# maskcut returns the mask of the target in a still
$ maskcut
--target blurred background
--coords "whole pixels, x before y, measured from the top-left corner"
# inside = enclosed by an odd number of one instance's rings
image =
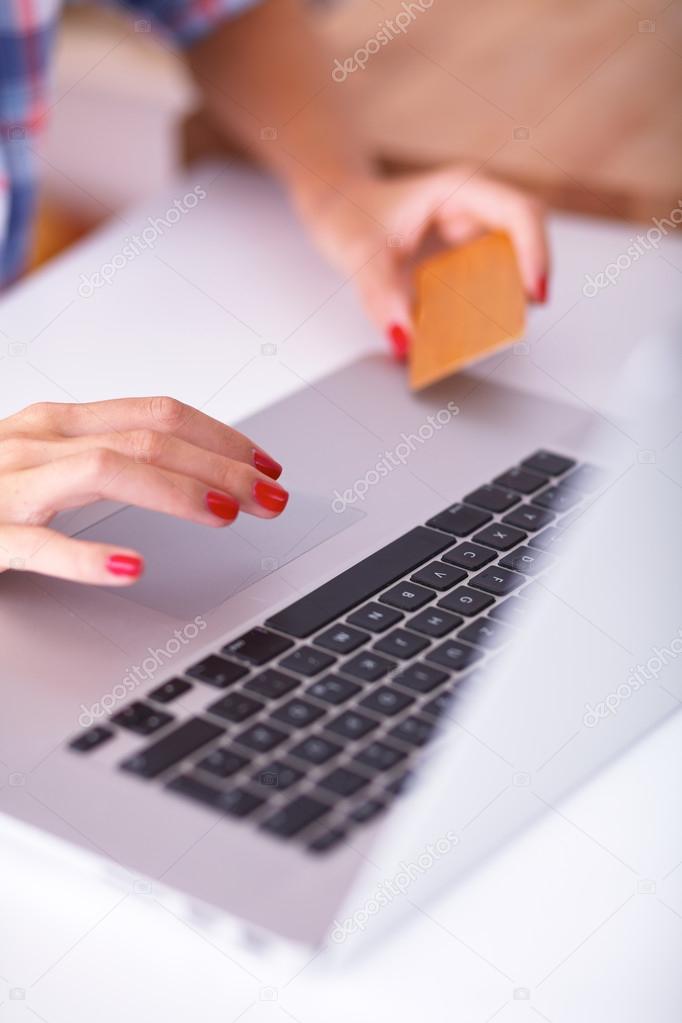
[[[309,7],[330,52],[329,88],[342,87],[373,152],[388,172],[464,159],[532,189],[555,207],[642,222],[667,215],[682,195],[682,133],[682,3],[678,0],[432,0],[425,0],[406,31],[372,54],[365,67],[347,76],[342,86],[331,79],[332,61],[345,59],[372,39],[388,19],[410,6],[407,0],[314,0]],[[103,9],[85,6],[68,9],[59,39],[55,101],[40,147],[43,181],[34,267],[45,261],[106,218],[165,184],[180,164],[230,148],[214,131],[181,61],[147,21],[130,21]]]

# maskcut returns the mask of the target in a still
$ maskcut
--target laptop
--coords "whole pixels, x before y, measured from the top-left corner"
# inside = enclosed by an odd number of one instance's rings
[[[94,588],[10,572],[2,580],[3,713],[0,722],[0,811],[24,833],[46,833],[100,863],[115,865],[135,884],[152,882],[233,923],[239,935],[284,940],[303,950],[326,947],[344,955],[376,940],[458,878],[676,708],[682,638],[679,346],[662,337],[639,345],[615,387],[612,417],[462,374],[418,395],[408,394],[401,368],[381,356],[364,357],[238,424],[285,463],[292,501],[279,523],[240,520],[232,529],[213,531],[130,507],[100,505],[60,516],[57,527],[73,535],[127,542],[146,554],[145,581],[129,590]]]

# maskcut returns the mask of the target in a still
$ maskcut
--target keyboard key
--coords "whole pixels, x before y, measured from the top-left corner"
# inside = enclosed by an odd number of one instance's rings
[[[497,621],[484,617],[471,623],[459,632],[457,638],[480,647],[489,648],[495,648],[503,644],[513,637],[513,633],[506,626]]]
[[[284,674],[276,669],[267,669],[245,684],[244,688],[257,693],[268,699],[277,699],[285,695],[295,688],[300,684],[300,680]]]
[[[409,582],[401,582],[381,595],[380,600],[390,605],[406,611],[417,610],[432,599],[436,595],[433,591]]]
[[[504,557],[500,562],[501,566],[533,576],[554,564],[556,560],[547,553],[524,546],[516,549]]]
[[[404,792],[412,780],[413,776],[412,772],[406,771],[401,775],[392,780],[386,787],[385,791],[394,796],[400,795],[403,791]]]
[[[294,644],[286,637],[280,636],[262,627],[256,627],[222,648],[222,652],[228,655],[234,656],[250,664],[259,666],[269,661],[283,653]]]
[[[521,625],[529,610],[529,606],[528,602],[520,599],[515,595],[495,605],[488,611],[488,615],[493,618],[512,625]]]
[[[178,698],[185,693],[193,688],[191,683],[186,680],[178,678],[173,678],[164,683],[147,694],[148,698],[153,700],[158,703],[166,704]]]
[[[236,741],[249,748],[261,752],[267,752],[288,738],[288,734],[267,724],[257,723],[245,731],[238,734],[234,737]]]
[[[533,547],[546,551],[551,551],[555,553],[560,550],[565,538],[565,531],[554,526],[549,526],[536,535],[532,536],[528,539],[528,544]]]
[[[443,556],[443,560],[453,565],[469,570],[475,570],[484,566],[490,562],[496,556],[494,551],[489,548],[481,546],[475,543],[467,542],[459,545],[446,552]]]
[[[378,723],[362,714],[351,711],[346,711],[338,717],[327,724],[325,727],[329,730],[350,740],[361,738],[369,732],[378,727]]]
[[[437,669],[426,664],[419,663],[410,666],[403,672],[395,677],[394,681],[399,684],[421,693],[428,693],[447,680],[450,676],[447,672]]]
[[[416,716],[412,716],[407,718],[392,729],[389,734],[405,743],[419,747],[424,745],[431,737],[435,727],[433,722]]]
[[[520,498],[518,494],[511,490],[497,487],[492,484],[486,484],[465,497],[465,501],[489,511],[498,513],[506,510],[519,502]]]
[[[302,795],[293,800],[289,805],[282,808],[261,824],[262,829],[270,833],[285,838],[293,836],[320,818],[329,811],[329,807],[325,804],[308,796]]]
[[[522,465],[534,471],[552,476],[559,476],[566,472],[576,464],[574,460],[548,451],[543,449],[536,452],[531,456],[523,460]]]
[[[385,809],[386,804],[376,799],[372,799],[364,801],[356,806],[349,815],[351,820],[358,824],[362,824],[370,821]]]
[[[442,610],[429,608],[420,612],[409,620],[408,624],[410,629],[431,637],[440,638],[462,623],[462,618]]]
[[[323,832],[307,845],[309,851],[320,854],[330,851],[340,843],[346,836],[346,832],[340,828],[334,828]]]
[[[433,699],[421,707],[421,712],[431,716],[436,719],[440,718],[444,714],[448,711],[452,704],[454,696],[453,692],[448,690],[444,690]]]
[[[329,703],[337,705],[344,702],[361,691],[361,686],[355,684],[346,679],[333,675],[329,675],[314,683],[306,692],[309,695]]]
[[[501,487],[517,491],[525,495],[533,493],[549,482],[548,476],[544,476],[521,467],[515,467],[495,478],[494,483]]]
[[[411,576],[411,581],[442,591],[448,589],[466,577],[466,573],[460,569],[448,565],[441,561],[436,561],[427,565]]]
[[[347,625],[342,624],[334,626],[315,638],[315,644],[338,654],[347,654],[352,652],[368,640],[370,636],[365,632]]]
[[[210,655],[191,667],[185,673],[189,676],[207,684],[220,688],[224,688],[234,683],[247,674],[247,669],[241,665],[217,655]]]
[[[498,524],[488,526],[474,537],[475,541],[498,550],[506,551],[526,539],[526,533],[511,526]]]
[[[344,673],[367,682],[372,682],[381,678],[397,666],[394,662],[373,653],[358,654],[342,666]]]
[[[318,782],[319,786],[332,792],[339,796],[344,797],[350,796],[370,783],[367,778],[345,768],[341,767],[335,769]]]
[[[304,741],[289,750],[290,754],[314,764],[322,764],[340,752],[342,747],[335,743],[321,736],[317,735],[307,737]]]
[[[246,791],[237,789],[230,791],[215,788],[194,775],[188,774],[176,777],[166,785],[167,789],[205,804],[221,812],[240,818],[245,817],[263,804],[264,800],[257,797]]]
[[[269,789],[276,791],[284,791],[303,777],[302,772],[280,761],[274,761],[262,768],[253,775],[253,781],[257,784]]]
[[[461,504],[456,504],[428,521],[428,525],[456,536],[466,536],[483,525],[491,519],[491,515],[477,508]]]
[[[269,619],[267,624],[297,638],[303,638],[325,626],[437,555],[449,545],[448,539],[440,533],[423,526],[419,526],[363,560]]]
[[[582,498],[580,493],[570,487],[561,484],[542,491],[533,497],[533,503],[537,504],[554,512],[560,514],[569,510],[579,503]]]
[[[505,596],[525,582],[524,577],[515,572],[511,572],[497,566],[492,566],[485,569],[472,578],[471,584],[495,596]]]
[[[286,703],[273,712],[271,719],[288,725],[291,727],[301,727],[309,725],[325,714],[324,710],[304,700],[297,698]]]
[[[464,615],[469,617],[477,614],[492,603],[492,598],[466,586],[461,586],[445,596],[438,602],[438,606]]]
[[[191,755],[202,746],[224,734],[224,728],[196,717],[185,722],[169,734],[122,762],[121,768],[146,778],[154,777]]]
[[[522,530],[533,532],[543,528],[553,521],[554,515],[550,512],[530,504],[522,504],[503,517],[502,522],[517,527]],[[522,535],[521,540],[526,539]]]
[[[242,693],[233,692],[224,697],[207,707],[207,711],[234,723],[240,723],[259,711],[265,706],[262,702]]]
[[[404,616],[397,611],[385,606],[372,602],[350,615],[348,621],[374,632],[382,632],[403,619]]]
[[[157,710],[140,701],[136,701],[111,717],[112,723],[142,736],[147,736],[160,729],[174,720],[172,715]]]
[[[397,689],[381,686],[373,691],[360,702],[359,706],[377,713],[389,716],[395,715],[414,702],[414,698],[402,693]]]
[[[280,665],[288,670],[307,677],[311,677],[330,667],[336,660],[333,656],[312,647],[304,646],[291,653],[281,661]]]
[[[249,765],[249,760],[245,757],[235,753],[228,747],[215,749],[197,763],[197,767],[220,778],[228,778]]]
[[[428,646],[428,641],[403,629],[396,629],[382,638],[374,645],[374,649],[401,659],[411,659]]]
[[[483,656],[481,651],[467,644],[454,640],[447,640],[428,654],[428,660],[444,665],[452,670],[461,671],[468,667]]]
[[[389,769],[406,757],[405,752],[399,750],[382,742],[376,741],[371,743],[361,751],[355,755],[354,759],[366,767],[379,772]]]
[[[101,725],[92,727],[75,738],[69,743],[69,747],[77,752],[89,752],[97,748],[113,737],[114,733],[110,728]]]

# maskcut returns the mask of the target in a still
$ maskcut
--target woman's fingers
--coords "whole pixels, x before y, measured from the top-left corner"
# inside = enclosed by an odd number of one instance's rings
[[[362,302],[369,317],[389,341],[397,358],[401,360],[405,358],[408,350],[411,331],[411,320],[409,291],[402,278],[400,262],[395,250],[387,247],[371,259],[359,273],[356,279]]]
[[[282,468],[278,462],[246,436],[184,403],[168,397],[148,397],[75,404],[43,403],[31,406],[2,423],[0,436],[21,433],[32,435],[63,436],[69,437],[136,430],[147,430],[175,436],[197,446],[255,467],[274,480],[281,474]]]
[[[29,524],[46,524],[57,511],[87,504],[100,499],[112,500],[162,512],[207,525],[218,526],[233,522],[239,511],[239,502],[230,494],[210,488],[196,479],[142,462],[135,462],[118,452],[105,448],[93,448],[52,461],[36,467],[4,475],[0,489],[0,521]],[[260,517],[269,518],[283,511],[289,496],[277,483],[260,478],[252,486],[250,510]]]
[[[125,586],[134,583],[144,570],[144,562],[139,553],[131,549],[123,549],[110,545],[84,541],[66,537],[47,528],[16,525],[0,525],[0,573],[8,569],[33,572],[85,583],[114,586]]]
[[[528,296],[535,301],[545,301],[549,268],[549,252],[542,208],[540,204],[516,189],[501,183],[483,178],[473,177],[464,183],[453,187],[452,195],[441,206],[438,213],[439,226],[447,232],[449,224],[453,224],[453,233],[462,222],[463,213],[478,220],[482,226],[506,231],[511,238],[515,249],[525,290]]]
[[[182,440],[173,435],[147,429],[139,429],[101,435],[90,435],[52,440],[16,438],[9,442],[0,440],[0,471],[26,469],[95,449],[104,449],[119,453],[135,463],[153,466],[204,483],[208,489],[214,489],[227,493],[237,500],[242,510],[260,516],[263,512],[258,484],[271,485],[270,478],[244,462],[220,455]],[[283,489],[276,485],[275,490]]]

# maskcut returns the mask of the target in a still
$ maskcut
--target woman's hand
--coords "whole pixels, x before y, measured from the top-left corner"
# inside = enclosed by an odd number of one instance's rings
[[[232,523],[240,510],[267,519],[283,512],[289,493],[273,481],[280,476],[281,466],[245,436],[194,409],[166,396],[105,401],[89,404],[36,404],[0,422],[0,571],[16,568],[93,584],[128,585],[144,571],[143,559],[137,551],[66,537],[46,527],[57,512],[103,499],[133,504],[217,528]]]
[[[390,179],[367,176],[340,180],[337,187],[308,185],[294,196],[298,209],[324,253],[341,272],[355,278],[366,311],[378,328],[389,338],[398,357],[405,357],[412,331],[409,263],[429,230],[435,228],[445,246],[460,244],[491,228],[508,232],[514,246],[526,294],[532,301],[545,302],[547,293],[548,251],[541,204],[515,188],[484,177],[466,166]]]

